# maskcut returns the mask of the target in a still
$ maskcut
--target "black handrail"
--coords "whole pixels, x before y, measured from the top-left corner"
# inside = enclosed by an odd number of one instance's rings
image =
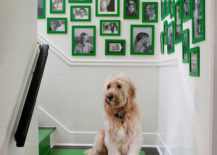
[[[38,92],[43,74],[46,62],[47,59],[49,46],[47,45],[40,45],[40,51],[38,59],[36,65],[31,82],[29,88],[21,115],[17,129],[15,133],[15,139],[17,147],[23,147],[25,143],[26,138],[31,120],[35,105],[37,97]]]

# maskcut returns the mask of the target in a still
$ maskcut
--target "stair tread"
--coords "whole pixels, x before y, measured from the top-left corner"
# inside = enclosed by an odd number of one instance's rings
[[[49,136],[50,136],[50,134],[55,130],[51,129],[39,129],[39,144],[46,138]]]

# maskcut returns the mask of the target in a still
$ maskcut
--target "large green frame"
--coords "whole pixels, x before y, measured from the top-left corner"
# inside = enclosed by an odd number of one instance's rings
[[[142,2],[142,22],[145,23],[157,23],[158,21],[158,2]],[[155,11],[156,16],[156,20],[145,20],[145,5],[148,5],[151,4],[155,5],[156,10]]]
[[[111,55],[116,56],[114,55],[119,56],[125,56],[126,46],[126,40],[122,39],[106,39],[105,42],[105,55]],[[123,43],[123,52],[121,53],[113,53],[108,51],[108,43],[118,43],[121,42]]]
[[[67,21],[67,18],[47,18],[47,33],[50,34],[67,34],[68,25],[67,27],[68,24]],[[65,20],[65,31],[49,31],[49,21],[52,20]]]
[[[199,47],[195,47],[191,49],[190,48],[189,55],[190,56],[189,59],[190,60],[189,67],[189,75],[192,76],[199,77],[200,75],[200,48]],[[191,59],[191,54],[192,52],[196,52],[197,56],[197,72],[192,72],[191,69],[191,62],[192,64]]]
[[[92,25],[88,25],[90,26],[72,26],[72,55],[75,56],[95,56],[96,54],[96,26]],[[93,49],[93,53],[74,53],[74,49],[75,45],[74,43],[74,39],[75,29],[78,28],[92,28],[93,30],[93,44],[94,48]]]
[[[175,44],[177,44],[181,42],[182,42],[182,38],[183,24],[182,14],[183,6],[183,1],[181,0],[177,0],[179,1],[176,1],[174,10],[175,12]],[[181,30],[180,35],[181,35],[179,39],[177,39],[176,34],[177,20],[177,15],[176,17],[177,11],[177,7],[180,3],[180,14],[181,24],[180,22],[181,26],[180,24]]]
[[[91,6],[81,6],[75,5],[77,6],[72,5],[74,6],[70,6],[70,21],[75,22],[80,22],[78,21],[83,22],[87,22],[91,21]],[[75,19],[71,18],[73,17],[73,8],[88,8],[88,19]]]
[[[167,43],[167,53],[170,54],[175,52],[175,38],[174,31],[175,33],[174,29],[175,25],[174,27],[174,21],[173,21],[169,23],[167,27],[167,38],[166,36],[168,42],[168,36],[169,36],[168,32],[170,32],[168,30],[171,25],[172,27],[172,32],[173,42],[173,46],[172,50],[168,50],[168,47],[169,43]]]

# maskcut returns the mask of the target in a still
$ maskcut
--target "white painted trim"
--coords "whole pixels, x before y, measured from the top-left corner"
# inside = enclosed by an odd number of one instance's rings
[[[68,65],[71,66],[120,66],[131,67],[135,66],[140,67],[162,67],[173,66],[177,66],[178,58],[172,58],[164,60],[74,60],[66,54],[62,50],[57,47],[51,42],[45,38],[42,34],[38,33],[37,36],[39,42],[49,44],[50,48],[49,48],[50,50],[49,51],[53,53]]]
[[[161,151],[160,147],[164,148],[164,150],[166,150],[168,154],[166,155],[172,155],[171,151],[170,150],[163,139],[159,133],[158,136],[159,142],[162,144],[158,144],[158,148],[160,153],[163,155],[162,151]]]

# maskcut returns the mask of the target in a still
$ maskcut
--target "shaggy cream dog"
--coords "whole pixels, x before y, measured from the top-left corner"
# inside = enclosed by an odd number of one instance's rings
[[[90,149],[85,152],[86,155],[139,155],[139,154],[143,140],[142,133],[142,126],[141,119],[138,106],[136,102],[136,91],[135,87],[130,78],[123,74],[120,74],[109,77],[106,82],[104,94],[104,111],[105,109],[104,124],[105,130],[101,131],[96,135],[93,148]]]

